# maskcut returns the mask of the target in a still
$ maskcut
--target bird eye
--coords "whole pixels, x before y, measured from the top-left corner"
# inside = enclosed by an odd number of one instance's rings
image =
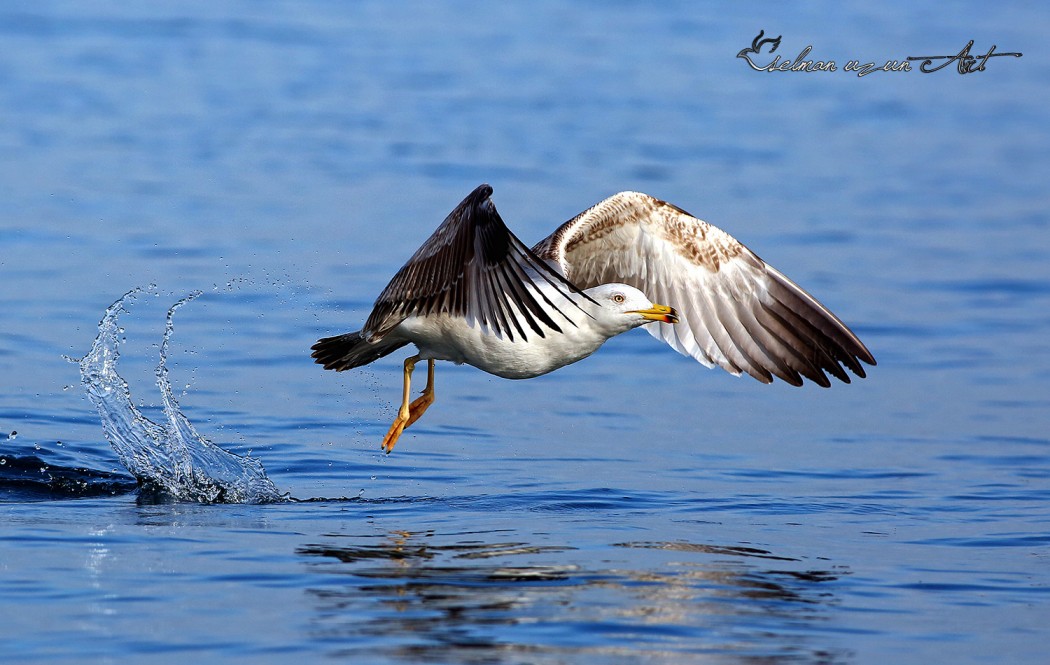
[[[621,293],[615,293],[612,297],[613,302],[617,304],[621,304],[626,301],[626,297]]]

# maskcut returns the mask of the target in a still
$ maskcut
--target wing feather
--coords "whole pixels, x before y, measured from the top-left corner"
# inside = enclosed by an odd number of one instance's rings
[[[775,378],[800,386],[804,378],[826,387],[830,385],[828,375],[848,383],[847,369],[860,377],[866,376],[861,362],[875,366],[875,359],[853,332],[813,297],[726,232],[672,205],[642,193],[624,192],[608,198],[568,221],[532,249],[580,289],[617,281],[637,287],[656,302],[676,307],[681,318],[678,324],[650,324],[645,327],[654,336],[708,366],[717,365],[734,374],[746,373],[767,384]]]
[[[742,335],[749,338],[763,366],[768,367],[768,371],[786,382],[796,386],[802,385],[803,381],[798,372],[792,366],[793,357],[789,354],[782,358],[773,351],[782,343],[774,334],[759,322],[756,312],[739,302],[735,302],[734,313],[738,319],[743,330]],[[771,375],[767,382],[772,382]]]
[[[379,340],[409,316],[441,313],[462,317],[512,341],[519,337],[526,341],[530,333],[543,337],[546,333],[537,320],[556,332],[561,332],[558,320],[573,322],[565,312],[566,308],[580,308],[579,301],[588,297],[527,247],[507,228],[490,199],[492,187],[482,184],[463,200],[398,272],[379,296],[361,334],[368,341]],[[532,275],[540,276],[553,287],[553,295],[548,295],[533,282]]]

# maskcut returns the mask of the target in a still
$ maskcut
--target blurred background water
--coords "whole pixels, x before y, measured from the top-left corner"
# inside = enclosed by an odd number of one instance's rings
[[[1050,247],[1048,193],[1050,71],[1041,65],[1048,11],[1027,3],[809,5],[372,3],[284,2],[11,2],[0,4],[0,312],[0,637],[11,662],[236,661],[729,663],[1044,662],[1050,607],[1050,389]],[[624,189],[646,190],[728,230],[827,304],[863,338],[880,362],[868,379],[828,390],[767,386],[704,369],[639,332],[615,339],[593,358],[532,382],[507,382],[466,367],[440,366],[437,403],[386,458],[377,449],[400,399],[400,355],[339,376],[311,364],[308,347],[319,336],[357,329],[381,287],[458,201],[480,182],[491,182],[502,217],[529,244],[599,199]],[[120,369],[141,412],[156,418],[163,400],[153,380],[167,307],[197,289],[205,293],[177,312],[166,365],[182,411],[207,439],[260,460],[277,487],[299,501],[262,506],[157,502],[139,494],[108,443],[71,362],[88,352],[105,308],[131,288],[157,285],[122,314]],[[844,63],[956,54],[973,38],[972,54],[1021,51],[1023,58],[992,58],[983,72],[877,72],[861,78],[841,70]],[[786,60],[811,44],[810,58],[837,61],[837,73],[758,73],[736,56],[763,28]]]

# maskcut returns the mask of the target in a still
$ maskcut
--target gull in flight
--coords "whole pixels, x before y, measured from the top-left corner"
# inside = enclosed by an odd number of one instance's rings
[[[543,375],[591,355],[608,339],[644,324],[650,334],[708,367],[718,366],[735,375],[747,374],[767,384],[776,378],[798,387],[806,379],[827,388],[830,376],[849,384],[847,369],[860,378],[866,376],[861,362],[875,366],[875,359],[855,334],[822,304],[727,233],[673,205],[639,192],[621,192],[600,202],[558,227],[552,234],[529,249],[507,228],[491,200],[492,188],[484,183],[465,198],[398,272],[377,299],[362,330],[318,340],[311,356],[326,369],[342,371],[368,364],[412,343],[419,351],[404,361],[403,399],[396,418],[381,445],[388,454],[405,428],[415,423],[433,402],[435,360],[465,363],[500,377],[522,379]],[[421,396],[410,402],[411,374],[420,360],[427,360],[427,382]]]

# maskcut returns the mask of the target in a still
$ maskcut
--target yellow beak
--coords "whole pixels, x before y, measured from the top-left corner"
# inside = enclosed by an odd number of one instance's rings
[[[638,314],[647,320],[664,322],[673,324],[678,322],[678,316],[674,308],[663,305],[654,304],[650,309],[636,310],[629,312]]]

